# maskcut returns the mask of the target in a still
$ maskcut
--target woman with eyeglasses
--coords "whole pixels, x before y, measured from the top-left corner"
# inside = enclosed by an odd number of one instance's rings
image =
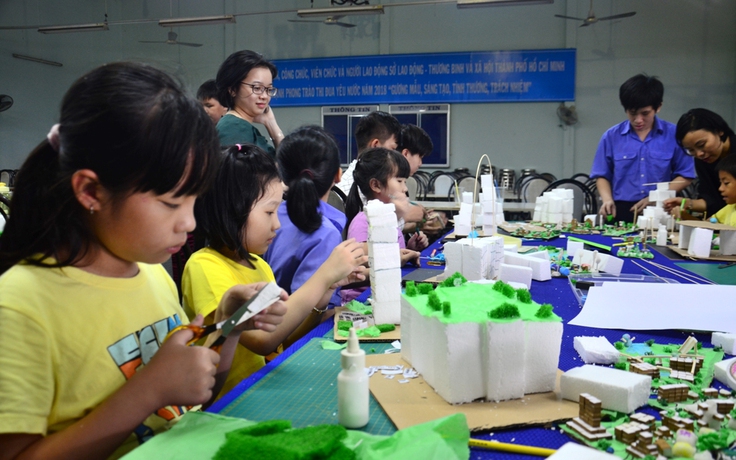
[[[258,53],[248,50],[243,50],[231,54],[223,63],[217,73],[216,82],[219,101],[227,106],[228,112],[218,121],[217,128],[220,142],[223,146],[248,143],[256,145],[274,157],[276,148],[284,137],[282,132],[269,105],[271,98],[278,90],[272,86],[277,74],[277,68]],[[273,143],[272,146],[254,125],[255,122],[264,125]]]
[[[695,212],[705,213],[709,216],[713,215],[725,205],[719,190],[720,183],[717,168],[718,162],[731,153],[732,147],[736,141],[736,135],[732,129],[721,116],[709,110],[701,108],[695,108],[682,115],[677,124],[675,135],[677,143],[683,147],[688,154],[696,159],[695,166],[698,178],[697,192],[699,197],[695,199],[672,198],[665,201],[665,209],[675,216],[687,219],[692,217],[690,213]]]

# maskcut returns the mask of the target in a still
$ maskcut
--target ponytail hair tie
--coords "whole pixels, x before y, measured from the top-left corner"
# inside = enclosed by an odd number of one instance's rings
[[[58,124],[53,125],[47,135],[47,139],[52,148],[58,153],[60,147],[59,130],[60,124],[56,123]]]
[[[314,176],[311,170],[307,169],[305,169],[300,172],[300,176],[306,176],[310,178],[312,180],[314,180]]]
[[[242,151],[242,145],[240,144],[235,144],[239,152]]]

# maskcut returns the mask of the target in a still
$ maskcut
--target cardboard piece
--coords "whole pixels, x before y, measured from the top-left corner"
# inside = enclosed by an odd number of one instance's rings
[[[494,429],[538,425],[571,419],[579,415],[578,403],[560,399],[559,383],[561,371],[558,371],[557,386],[555,392],[532,394],[520,399],[500,402],[477,402],[455,405],[449,404],[435,392],[431,386],[420,376],[405,383],[399,383],[400,378],[389,379],[377,372],[369,380],[370,391],[398,429],[402,429],[459,412],[465,414],[470,431],[485,431]],[[366,366],[391,365],[401,365],[412,367],[398,354],[366,355]]]
[[[400,326],[396,324],[396,329],[392,331],[382,333],[377,337],[358,337],[359,342],[392,342],[401,338],[400,330]],[[337,324],[337,320],[340,316],[340,312],[348,311],[347,307],[335,307],[335,320],[333,328],[333,341],[342,343],[347,341],[347,337],[344,337],[338,334]]]
[[[684,258],[689,259],[708,260],[713,261],[717,261],[732,262],[736,261],[736,255],[721,255],[715,250],[711,250],[709,256],[705,257],[699,257],[692,255],[688,253],[687,249],[682,249],[675,246],[670,245],[666,247]]]

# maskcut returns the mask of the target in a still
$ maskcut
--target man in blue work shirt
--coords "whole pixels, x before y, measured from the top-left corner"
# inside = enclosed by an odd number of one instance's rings
[[[655,188],[651,183],[670,182],[670,190],[680,191],[689,185],[695,176],[694,162],[675,141],[675,124],[659,119],[656,115],[661,108],[664,90],[663,85],[657,78],[639,74],[629,79],[621,85],[619,93],[620,101],[629,119],[614,126],[605,132],[599,143],[590,176],[595,179],[602,202],[600,214],[613,216],[618,221],[632,221],[635,212],[640,214],[649,203],[649,191]]]

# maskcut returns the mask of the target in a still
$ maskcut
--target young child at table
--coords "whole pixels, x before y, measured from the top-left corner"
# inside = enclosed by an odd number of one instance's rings
[[[62,101],[60,122],[24,162],[17,177],[12,204],[13,211],[0,239],[0,381],[0,439],[2,458],[103,458],[120,456],[176,420],[189,406],[207,403],[218,390],[228,372],[238,335],[247,326],[272,331],[286,310],[281,302],[236,329],[225,341],[220,355],[208,348],[185,345],[194,336],[190,330],[179,331],[163,342],[169,331],[186,321],[173,282],[160,264],[181,247],[195,224],[192,211],[196,196],[212,182],[218,161],[218,144],[214,126],[197,101],[187,95],[169,75],[141,64],[111,63],[91,71],[73,84]],[[231,314],[260,287],[240,286],[229,291],[218,308],[218,317]],[[191,324],[203,324],[200,317]]]
[[[366,242],[368,238],[368,225],[367,218],[363,210],[363,203],[358,193],[359,189],[368,200],[377,199],[385,203],[400,203],[408,201],[406,194],[407,190],[405,181],[409,177],[410,169],[408,161],[398,151],[382,148],[375,148],[365,152],[358,160],[354,172],[354,182],[346,201],[346,213],[348,224],[347,236],[361,242]],[[414,260],[418,266],[419,260],[419,252],[428,246],[427,237],[420,232],[414,233],[406,242],[400,225],[397,229],[397,240],[401,249],[401,259],[402,265]],[[341,295],[343,302],[347,302],[357,297],[363,289],[343,289]],[[400,213],[396,217],[401,218]],[[397,206],[397,210],[402,207]]]
[[[185,266],[182,282],[184,309],[190,317],[200,313],[208,324],[213,321],[213,312],[223,295],[232,285],[275,280],[270,266],[259,256],[264,254],[275,237],[279,227],[278,210],[282,201],[283,187],[275,161],[257,146],[250,144],[230,146],[224,154],[222,163],[213,186],[196,201],[195,212],[197,222],[207,241],[207,246],[192,255]],[[319,315],[313,309],[335,284],[348,277],[344,282],[365,278],[361,265],[367,261],[360,244],[350,240],[336,246],[328,258],[300,288],[293,293],[285,303],[288,309],[281,323],[271,335],[257,331],[242,333],[230,374],[223,390],[227,391],[243,379],[265,365],[264,356],[271,353],[311,315]]]
[[[341,173],[338,147],[333,137],[319,126],[304,126],[286,136],[277,149],[277,163],[282,178],[287,188],[285,199],[278,208],[278,216],[281,226],[276,232],[276,236],[263,257],[271,267],[278,284],[291,294],[301,287],[327,259],[333,249],[342,242],[342,233],[346,223],[345,214],[326,203],[333,185],[340,181]],[[316,306],[317,310],[325,309],[329,304],[339,305],[339,296],[330,288]],[[316,314],[309,318],[320,319]]]
[[[736,227],[736,155],[729,155],[724,158],[718,163],[717,167],[720,183],[719,191],[727,204],[713,216],[717,222]]]

